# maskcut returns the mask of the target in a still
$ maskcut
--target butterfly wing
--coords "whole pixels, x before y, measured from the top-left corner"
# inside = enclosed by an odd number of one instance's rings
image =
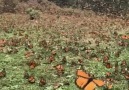
[[[89,74],[88,74],[85,72],[81,70],[77,70],[77,76],[85,77],[86,78],[90,78]]]
[[[97,80],[93,79],[94,80],[90,82],[84,89],[85,90],[95,90],[96,86],[103,86],[104,84],[105,83],[101,80]]]
[[[98,86],[102,86],[106,83],[104,81],[100,80],[98,80],[94,79],[93,82]]]
[[[78,87],[82,89],[83,89],[86,84],[87,84],[88,80],[88,79],[82,77],[78,77],[76,80],[76,82],[75,82]]]
[[[86,90],[95,90],[96,86],[96,84],[92,81],[83,89]]]

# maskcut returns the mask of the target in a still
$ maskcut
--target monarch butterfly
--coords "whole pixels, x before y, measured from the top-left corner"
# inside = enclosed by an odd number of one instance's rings
[[[84,90],[94,90],[96,86],[100,86],[100,87],[104,85],[106,83],[102,80],[94,79],[91,77],[90,76],[89,74],[88,74],[82,70],[77,70],[77,73],[76,73],[78,77],[77,78],[75,82],[78,87]]]
[[[129,39],[129,36],[127,35],[122,35],[121,38],[125,40]]]
[[[119,41],[118,44],[120,46],[125,46],[125,42],[123,41]]]
[[[109,56],[105,55],[103,58],[103,63],[107,63],[109,59]]]
[[[108,72],[106,72],[105,77],[106,77],[106,81],[111,82],[113,82],[112,73]]]
[[[112,68],[112,67],[111,63],[107,62],[108,63],[104,63],[105,67],[108,68]]]
[[[104,90],[106,89],[107,90],[112,89],[113,85],[112,81],[113,83],[112,73],[108,72],[107,71],[105,75],[106,79],[105,82],[106,86]]]
[[[64,69],[63,65],[59,64],[55,66],[54,66],[56,70],[58,75],[60,76],[60,75],[64,74]]]
[[[105,55],[103,58],[103,62],[105,67],[108,68],[112,68],[112,66],[110,62],[107,60],[109,60],[109,56]]]
[[[5,77],[6,76],[6,72],[4,67],[3,69],[0,73],[0,78]]]
[[[28,82],[32,84],[35,83],[35,77],[31,75],[30,77],[29,75]]]
[[[26,51],[24,55],[26,59],[27,58],[28,58],[34,55],[34,51]]]
[[[39,86],[44,86],[46,84],[46,80],[42,77],[40,77]]]
[[[6,43],[6,40],[2,39],[0,41],[0,47],[4,47]]]
[[[32,60],[27,63],[30,68],[30,69],[34,69],[38,64],[33,60]]]
[[[28,80],[28,82],[32,84],[33,83],[35,83],[35,77],[33,75],[29,75],[29,74],[26,70],[24,73],[24,78]]]
[[[48,59],[48,62],[51,63],[54,61],[55,61],[55,56],[54,55],[50,55]]]
[[[64,71],[64,69],[63,65],[59,64],[56,66],[55,65],[55,69],[58,71]]]

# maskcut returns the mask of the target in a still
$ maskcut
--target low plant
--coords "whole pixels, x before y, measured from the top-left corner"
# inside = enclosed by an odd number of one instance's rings
[[[26,12],[29,16],[30,20],[32,20],[36,19],[40,17],[39,12],[39,11],[32,8],[28,8],[26,11]]]

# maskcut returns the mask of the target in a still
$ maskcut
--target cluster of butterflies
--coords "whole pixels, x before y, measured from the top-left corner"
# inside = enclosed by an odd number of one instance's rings
[[[24,78],[28,80],[28,82],[32,84],[35,83],[36,80],[34,75],[29,75],[26,70],[24,73]],[[33,69],[39,64],[37,63],[33,60],[29,61],[27,64],[31,70],[32,69]],[[46,80],[42,77],[40,77],[39,84],[39,86],[44,86],[46,84]]]
[[[103,64],[106,68],[111,69],[115,68],[114,69],[114,72],[110,73],[112,72],[108,72],[104,75],[106,76],[101,78],[103,79],[97,79],[93,76],[83,70],[78,69],[76,73],[77,77],[75,81],[75,83],[80,89],[85,90],[95,90],[96,87],[102,87],[105,89],[103,90],[108,90],[113,88],[113,82],[116,80],[115,77],[116,76],[119,74],[123,75],[124,77],[125,78],[121,80],[127,80],[128,83],[129,77],[129,68],[127,64],[126,60],[121,61],[121,63],[119,66],[118,61],[115,61],[115,65],[113,67],[113,65],[109,60],[109,55],[104,55],[103,60]],[[123,40],[129,40],[129,35],[122,35],[121,38]],[[118,50],[115,54],[115,57],[119,57],[121,53],[122,50]],[[123,41],[120,43],[118,43],[118,45],[123,46],[127,46],[128,43],[127,43]],[[122,79],[119,76],[118,79],[119,77],[118,81]],[[105,51],[101,52],[104,53],[104,52]]]
[[[35,83],[36,80],[34,75],[29,75],[26,71],[24,74],[24,78],[28,80],[28,82],[32,84]],[[44,86],[46,84],[46,80],[42,77],[40,77],[39,82],[39,86]]]
[[[80,88],[86,90],[94,90],[96,86],[100,86],[101,87],[106,85],[108,81],[109,82],[112,82],[113,80],[111,77],[110,79],[111,73],[106,73],[106,81],[98,79],[96,79],[86,72],[82,70],[77,70],[77,71],[76,75],[77,73],[76,85]],[[121,64],[121,72],[124,76],[126,80],[129,80],[129,73],[127,68],[127,64],[125,60],[123,60]],[[6,43],[7,44],[13,46],[17,46],[20,41],[18,41],[14,39],[9,40],[8,43],[3,39],[1,40],[0,41],[0,47],[4,47]],[[24,77],[24,78],[28,80],[28,82],[32,84],[35,83],[36,80],[34,75],[29,75],[25,70]],[[33,44],[28,39],[28,35],[25,35],[25,39],[23,43],[25,42],[26,50],[31,49],[33,48]],[[57,73],[59,76],[63,74],[64,74],[64,68],[62,64],[59,64],[53,67],[57,70]],[[103,60],[103,64],[104,64],[106,68],[113,68],[113,66],[109,61],[108,62],[109,58],[108,56],[104,56]],[[26,64],[28,65],[30,69],[34,69],[35,67],[39,65],[36,61],[32,60],[31,60]],[[50,63],[54,61],[55,59],[56,52],[54,51],[53,50],[48,60],[49,62]],[[32,56],[34,56],[34,52],[32,51],[27,51],[25,54],[25,58],[27,59],[31,57]],[[40,77],[39,81],[39,85],[42,86],[44,86],[46,84],[46,80],[42,77]],[[47,48],[48,46],[46,41],[44,40],[40,42],[39,41],[39,46],[42,47]],[[79,53],[78,52],[77,50],[72,50],[74,49],[66,47],[63,49],[65,53],[66,52],[71,51]],[[6,76],[6,72],[4,68],[0,73],[0,78],[2,78]],[[115,71],[113,71],[117,74],[119,71],[118,66],[119,66],[117,61],[115,64]],[[121,37],[121,38],[125,40],[129,39],[129,36],[125,35]],[[67,62],[65,56],[62,60],[62,63],[66,63]],[[112,84],[109,83],[107,86],[108,89],[112,88]],[[121,51],[118,51],[115,55],[118,57],[120,55]],[[71,61],[71,65],[76,66],[77,64],[77,63],[73,61],[72,63]],[[83,62],[80,58],[78,61],[78,64],[82,64]],[[92,50],[87,50],[87,54],[88,53]],[[120,45],[124,45],[122,44],[124,43],[120,44]],[[77,53],[76,55],[78,55]]]
[[[119,72],[125,76],[128,74],[129,74],[129,68],[127,64],[126,60],[122,60],[120,65],[118,65],[118,61],[115,61],[114,70],[115,68],[114,73],[114,74],[118,74]],[[113,66],[111,62],[109,62],[109,57],[108,56],[104,56],[103,61],[104,66],[109,69],[112,68],[113,68]],[[119,52],[120,53],[118,50],[117,54],[117,56]]]
[[[29,61],[26,63],[29,67],[31,69],[36,69],[34,68],[40,64],[38,63],[34,60],[30,60],[29,59],[34,56],[34,51],[26,49],[27,50],[24,55],[27,60],[28,58]],[[24,77],[28,82],[32,84],[36,82],[36,79],[34,75],[30,74],[26,71],[24,73]],[[64,73],[64,69],[63,65],[59,64],[53,67],[56,69],[58,75],[62,75]],[[55,59],[55,57],[53,57],[57,54],[56,53],[55,51],[52,51],[52,53],[48,59],[49,63],[53,62]],[[43,86],[46,85],[46,79],[45,81],[44,77],[40,77],[39,82],[39,86]],[[0,78],[6,77],[6,73],[5,68],[0,72]],[[7,42],[3,39],[1,39],[0,42],[0,47],[4,47],[6,43],[7,45]],[[32,49],[33,48],[32,45],[31,45],[27,43],[27,45],[26,43],[27,48]],[[15,45],[15,43],[13,40],[12,43],[13,41],[12,45],[14,43]],[[26,38],[28,37],[27,35]],[[45,47],[46,47],[46,46],[42,46]],[[44,40],[43,42],[45,42]],[[46,45],[46,43],[44,44]]]
[[[29,69],[34,69],[40,64],[38,63],[34,60],[30,60],[30,58],[34,56],[35,52],[32,50],[31,49],[33,48],[33,46],[29,40],[28,42],[28,36],[26,33],[25,38],[26,42],[25,43],[25,48],[26,52],[24,54],[25,58],[29,61],[26,63],[29,67]],[[24,77],[29,83],[34,84],[36,81],[35,75],[29,74],[26,70],[24,73]],[[46,85],[46,81],[44,77],[41,76],[39,80],[39,86],[43,86]],[[30,50],[29,50],[29,49],[30,49]]]
[[[34,75],[28,75],[30,74],[26,72],[28,71],[25,71],[24,76],[24,78],[28,80],[28,82],[32,84],[35,83],[36,80]],[[63,65],[59,64],[58,63],[55,67],[54,65],[54,69],[57,71],[57,75],[61,76],[64,72],[64,68]],[[36,61],[32,60],[28,62],[27,65],[28,65],[30,69],[34,69],[35,67],[39,65]],[[42,76],[39,81],[39,86],[44,86],[46,83],[46,81]]]

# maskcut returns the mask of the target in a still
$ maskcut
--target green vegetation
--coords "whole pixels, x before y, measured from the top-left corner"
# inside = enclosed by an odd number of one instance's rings
[[[15,13],[17,14],[9,13],[4,13],[0,15],[0,76],[0,90],[61,90],[79,90],[76,84],[75,86],[75,81],[77,77],[76,73],[77,69],[83,69],[97,79],[101,79],[105,81],[105,85],[102,87],[96,87],[96,90],[106,90],[112,84],[111,90],[128,90],[128,83],[129,67],[128,69],[129,63],[128,59],[129,57],[129,31],[128,20],[123,20],[120,18],[116,18],[104,16],[100,16],[91,11],[67,8],[61,8],[49,2],[49,4],[39,0],[40,4],[46,6],[41,8],[35,6],[31,8],[26,4],[27,0],[19,0],[25,5],[23,9],[24,13]],[[111,73],[111,77],[107,77],[107,73]],[[108,78],[112,79],[108,81]],[[18,10],[18,6],[16,9]],[[42,11],[42,13],[38,12]]]
[[[33,8],[28,8],[26,11],[27,15],[28,14],[30,18],[30,20],[37,19],[39,18],[39,11],[37,10],[31,9]]]

